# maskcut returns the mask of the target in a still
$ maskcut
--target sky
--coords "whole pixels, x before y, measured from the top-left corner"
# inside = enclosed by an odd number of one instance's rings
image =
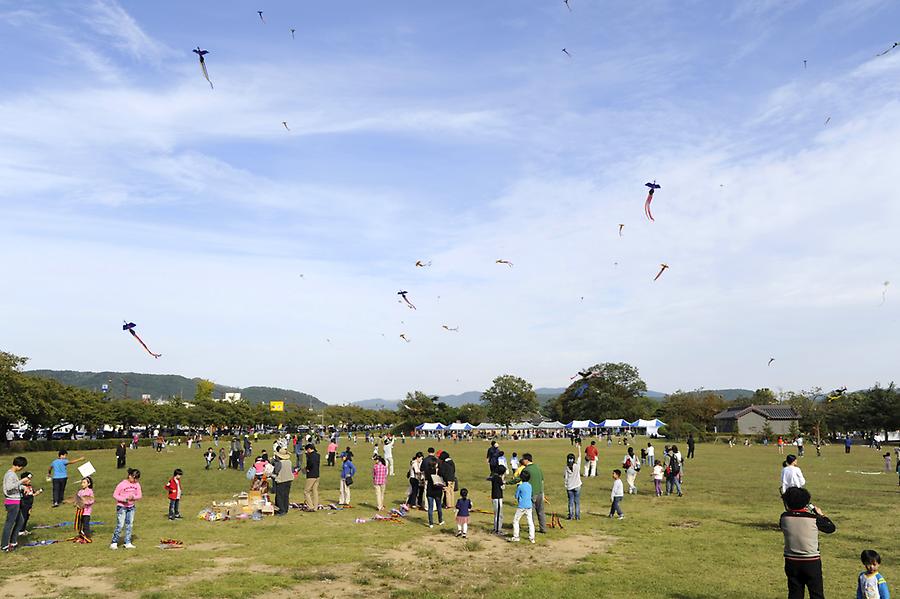
[[[900,38],[900,4],[891,0],[588,1],[516,0],[434,2],[154,1],[79,0],[71,2],[0,0],[1,84],[0,89],[0,349],[29,357],[29,368],[183,374],[236,386],[278,386],[308,392],[329,403],[400,397],[412,389],[444,395],[488,387],[495,376],[514,373],[539,387],[562,387],[581,368],[601,362],[629,362],[652,389],[867,387],[895,379],[900,298],[900,207],[894,186],[900,160],[900,48],[876,57]],[[121,330],[122,320],[134,321],[157,361]],[[645,182],[661,184],[652,202],[653,223],[644,216]],[[211,90],[191,49],[206,48]],[[416,310],[398,301],[404,289]]]

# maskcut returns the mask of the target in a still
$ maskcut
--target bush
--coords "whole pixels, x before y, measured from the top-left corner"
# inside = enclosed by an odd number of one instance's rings
[[[19,454],[27,452],[46,451],[58,451],[62,449],[73,451],[81,451],[101,449],[115,449],[122,440],[130,444],[131,439],[118,439],[50,440],[24,440],[12,441],[10,450],[3,446],[0,453],[13,454]],[[142,438],[139,442],[139,446],[151,447],[151,440]]]

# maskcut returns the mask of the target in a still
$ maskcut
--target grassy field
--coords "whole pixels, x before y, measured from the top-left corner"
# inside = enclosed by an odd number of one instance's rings
[[[128,466],[141,468],[145,499],[138,506],[135,523],[135,550],[113,552],[108,547],[114,519],[113,487],[120,479],[112,450],[85,452],[97,468],[95,491],[99,499],[92,519],[108,523],[94,528],[95,542],[89,546],[63,543],[0,555],[0,596],[108,596],[144,598],[289,596],[422,598],[478,595],[487,599],[521,597],[661,597],[685,599],[778,597],[786,595],[778,518],[782,508],[777,492],[782,458],[775,448],[698,445],[696,459],[688,462],[684,472],[685,497],[654,498],[647,468],[638,477],[639,495],[624,498],[625,521],[607,519],[611,469],[622,464],[623,447],[601,445],[599,477],[587,480],[582,492],[582,520],[538,536],[537,544],[511,544],[489,534],[491,516],[473,513],[468,542],[455,538],[451,515],[443,528],[428,529],[425,512],[413,512],[403,524],[375,522],[356,524],[353,520],[374,514],[368,446],[355,446],[359,471],[353,492],[354,508],[337,512],[299,513],[258,521],[205,522],[195,515],[214,500],[226,500],[248,486],[243,472],[205,470],[200,451],[177,448],[158,454],[146,447],[129,453]],[[882,469],[880,453],[857,446],[848,457],[834,445],[817,458],[812,450],[800,461],[814,500],[837,524],[837,533],[821,538],[826,588],[830,597],[853,596],[861,549],[876,548],[884,558],[882,572],[897,594],[900,590],[900,491],[896,475],[865,475]],[[551,509],[566,513],[562,481],[565,456],[571,449],[568,441],[540,440],[501,443],[505,453],[531,451],[544,470]],[[462,486],[468,487],[476,508],[490,509],[484,442],[434,444],[452,453]],[[37,499],[31,522],[36,525],[72,520],[73,507],[50,508],[49,485],[42,480],[53,454],[28,454],[29,466],[46,492]],[[427,442],[408,442],[395,448],[398,476],[388,479],[389,504],[399,504],[406,490],[405,465],[414,451],[426,449]],[[175,466],[184,469],[183,521],[168,522],[163,486]],[[322,468],[321,502],[337,502],[338,469]],[[69,530],[47,529],[25,538],[21,542],[71,536]],[[187,546],[179,551],[156,548],[161,537],[179,538]],[[302,501],[302,478],[292,489],[292,501]],[[77,474],[71,467],[68,494],[74,490]],[[507,498],[507,528],[514,509]]]

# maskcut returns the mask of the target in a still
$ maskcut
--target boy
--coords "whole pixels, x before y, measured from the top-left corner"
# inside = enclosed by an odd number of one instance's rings
[[[503,514],[502,516],[503,500],[503,488],[505,484],[504,477],[507,469],[502,465],[498,465],[492,473],[490,478],[491,484],[491,496],[493,507],[494,519],[492,532],[495,534],[502,534]]]
[[[63,501],[64,494],[67,481],[67,466],[70,464],[75,464],[86,459],[83,457],[69,461],[67,450],[63,449],[58,451],[58,458],[52,462],[48,470],[48,476],[52,476],[52,507],[58,507]]]
[[[782,496],[787,510],[780,517],[780,527],[784,535],[784,547],[785,573],[787,577],[788,599],[803,599],[805,589],[809,590],[810,599],[824,599],[824,594],[822,568],[818,537],[820,531],[831,535],[836,529],[834,523],[817,507],[810,504],[811,494],[803,487],[789,487]]]
[[[457,537],[467,538],[467,533],[470,510],[472,509],[472,505],[471,500],[468,499],[468,489],[464,488],[460,490],[460,497],[456,502],[455,506],[456,510]]]
[[[620,505],[620,503],[624,496],[624,487],[621,478],[621,470],[616,469],[612,471],[613,483],[611,494],[611,500],[612,502],[608,517],[612,518],[615,512],[618,516],[619,521],[625,518]]]
[[[509,466],[508,470],[515,472],[520,466],[518,457],[517,452],[513,452],[509,462]]]
[[[168,493],[169,505],[168,520],[182,519],[180,512],[179,506],[182,493],[182,489],[180,483],[183,472],[181,469],[175,469],[172,478],[168,481],[164,487]]]
[[[517,508],[513,522],[513,535],[510,542],[520,542],[520,527],[519,523],[522,517],[525,516],[529,527],[529,538],[531,543],[535,544],[535,534],[532,510],[533,505],[532,500],[532,487],[530,483],[530,474],[527,470],[523,470],[519,475],[520,482],[516,491],[515,496],[517,503]]]
[[[883,576],[878,572],[881,562],[881,557],[875,550],[864,550],[861,554],[861,560],[866,570],[859,575],[857,593],[856,595],[857,599],[890,599],[890,593],[886,582]]]

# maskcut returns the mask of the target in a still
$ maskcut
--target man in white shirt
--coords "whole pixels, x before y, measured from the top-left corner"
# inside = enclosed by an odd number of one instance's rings
[[[788,488],[795,487],[803,488],[806,482],[801,470],[796,464],[797,457],[792,454],[787,456],[786,465],[782,471],[781,482],[781,491],[782,496]]]
[[[392,452],[394,441],[392,436],[389,435],[383,439],[383,450],[385,462],[389,470],[389,475],[394,477],[394,462]]]

